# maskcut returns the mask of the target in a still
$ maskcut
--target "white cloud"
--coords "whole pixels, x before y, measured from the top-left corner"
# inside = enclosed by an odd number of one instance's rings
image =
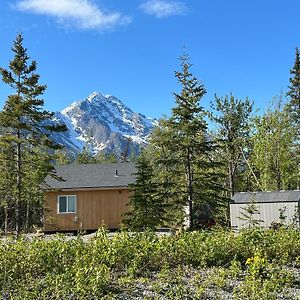
[[[105,12],[99,8],[96,4],[92,3],[91,0],[20,0],[16,3],[15,8],[21,11],[54,17],[59,22],[65,25],[83,29],[107,29],[119,25],[123,25],[130,22],[130,18],[125,16],[118,12]]]
[[[145,2],[139,7],[147,14],[153,15],[158,18],[162,18],[167,17],[174,15],[182,15],[186,13],[188,9],[185,3],[180,1],[164,0],[149,0]]]

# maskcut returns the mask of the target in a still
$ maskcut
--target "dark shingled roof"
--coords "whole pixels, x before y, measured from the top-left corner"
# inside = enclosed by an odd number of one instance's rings
[[[101,164],[76,164],[56,166],[56,174],[66,181],[59,181],[49,176],[47,176],[45,184],[47,190],[56,189],[69,189],[92,188],[105,188],[122,187],[126,187],[135,181],[134,173],[136,173],[135,163],[105,163]]]
[[[260,203],[282,202],[298,202],[300,199],[300,190],[285,190],[283,191],[261,192],[240,192],[235,194],[232,198],[232,203],[248,203],[252,201],[253,198],[255,202]]]

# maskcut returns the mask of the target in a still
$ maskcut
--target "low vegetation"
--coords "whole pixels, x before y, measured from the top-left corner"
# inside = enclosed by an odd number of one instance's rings
[[[3,299],[139,299],[198,299],[296,299],[295,292],[297,281],[298,267],[300,267],[300,235],[298,230],[284,228],[266,230],[255,228],[237,234],[219,228],[210,231],[182,232],[171,235],[158,235],[152,232],[140,233],[120,232],[111,237],[102,228],[89,242],[85,242],[80,236],[69,239],[62,235],[49,239],[39,237],[29,241],[26,237],[2,239],[0,243],[0,289]],[[284,298],[278,298],[281,292],[285,294]],[[289,298],[288,290],[294,292]]]

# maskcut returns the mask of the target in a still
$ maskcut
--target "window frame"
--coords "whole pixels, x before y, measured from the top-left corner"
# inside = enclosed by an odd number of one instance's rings
[[[57,214],[76,214],[77,212],[77,195],[73,195],[74,194],[70,195],[58,195],[57,198]],[[75,199],[75,211],[69,212],[71,211],[67,211],[69,210],[68,198],[70,197],[74,197]],[[66,211],[64,212],[60,212],[60,198],[63,198],[61,197],[66,197]]]

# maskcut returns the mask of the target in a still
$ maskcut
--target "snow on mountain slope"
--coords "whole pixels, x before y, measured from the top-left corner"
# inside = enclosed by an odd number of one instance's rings
[[[139,113],[134,112],[115,97],[110,95],[103,95],[98,92],[94,92],[84,100],[75,102],[60,112],[56,113],[54,120],[65,124],[69,130],[65,133],[56,134],[54,138],[58,142],[62,143],[68,149],[76,153],[80,152],[85,144],[89,145],[95,153],[100,151],[120,153],[127,151],[129,156],[131,152],[138,152],[140,146],[146,146],[152,128],[157,125],[157,121],[147,117]],[[130,143],[128,140],[130,137]]]

